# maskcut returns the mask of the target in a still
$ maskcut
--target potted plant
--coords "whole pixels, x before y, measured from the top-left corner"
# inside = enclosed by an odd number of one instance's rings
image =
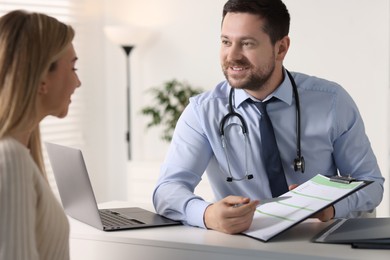
[[[154,104],[146,106],[141,110],[142,114],[151,117],[151,121],[147,124],[147,128],[154,127],[159,125],[163,125],[163,132],[161,135],[161,139],[170,142],[178,119],[185,108],[188,104],[190,97],[200,93],[202,90],[199,88],[195,88],[186,82],[182,82],[174,79],[164,83],[162,86],[149,89],[153,96]]]

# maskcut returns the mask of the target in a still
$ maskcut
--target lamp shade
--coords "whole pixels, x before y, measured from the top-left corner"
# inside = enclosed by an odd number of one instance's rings
[[[131,26],[108,26],[104,27],[104,33],[106,34],[107,38],[111,40],[113,42],[122,46],[136,46],[141,44],[147,40],[150,37],[151,33],[150,29],[146,28]]]

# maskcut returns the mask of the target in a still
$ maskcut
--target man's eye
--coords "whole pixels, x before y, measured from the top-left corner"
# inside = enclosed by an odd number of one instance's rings
[[[230,42],[226,40],[222,40],[221,44],[222,42],[222,45],[229,45],[230,43]]]
[[[250,47],[254,45],[252,42],[243,42],[243,45],[247,47]]]

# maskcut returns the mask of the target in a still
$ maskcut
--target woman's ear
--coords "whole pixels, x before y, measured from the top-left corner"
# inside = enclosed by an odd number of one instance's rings
[[[38,89],[38,94],[47,94],[48,92],[48,84],[44,81],[43,80],[40,84],[39,88]]]
[[[49,82],[48,73],[47,73],[42,77],[38,91],[39,94],[47,94],[49,89]]]

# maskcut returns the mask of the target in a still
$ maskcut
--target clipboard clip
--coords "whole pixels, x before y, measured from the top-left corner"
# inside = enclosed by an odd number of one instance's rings
[[[337,175],[330,177],[330,181],[346,184],[350,184],[352,182],[357,180],[349,175],[347,176],[341,176],[339,172],[338,171],[338,175]]]

